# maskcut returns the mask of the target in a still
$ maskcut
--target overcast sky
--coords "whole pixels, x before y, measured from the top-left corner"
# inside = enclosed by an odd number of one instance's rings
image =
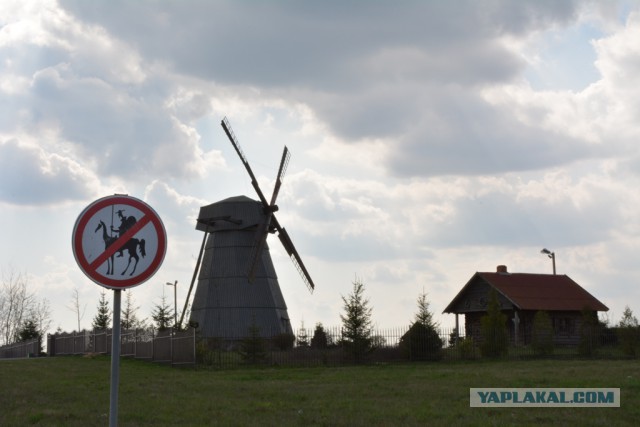
[[[310,295],[275,236],[268,240],[293,326],[339,326],[343,302],[357,276],[364,281],[375,324],[381,328],[409,325],[417,310],[417,297],[424,291],[442,326],[453,326],[455,316],[439,314],[476,271],[493,271],[502,263],[512,272],[552,273],[551,260],[539,252],[544,246],[556,253],[557,273],[568,275],[610,308],[609,319],[618,323],[626,304],[640,315],[640,1],[449,1],[157,1],[3,0],[0,4],[0,267],[5,278],[11,270],[28,274],[30,288],[50,301],[54,328],[72,330],[78,327],[69,306],[75,288],[86,311],[81,326],[90,328],[101,290],[78,269],[71,248],[72,229],[78,215],[93,200],[119,192],[145,200],[162,216],[168,235],[168,251],[163,265],[151,280],[131,290],[144,318],[165,293],[171,302],[173,289],[163,284],[178,280],[178,306],[183,306],[203,235],[194,228],[199,207],[239,194],[256,198],[248,176],[219,123],[227,115],[264,192],[270,195],[285,143],[293,154],[278,200],[280,223],[287,228],[317,286]]]

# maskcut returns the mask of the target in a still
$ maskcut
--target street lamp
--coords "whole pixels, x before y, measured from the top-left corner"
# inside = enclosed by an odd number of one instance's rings
[[[556,274],[555,253],[548,250],[549,249],[543,248],[541,251],[542,254],[546,254],[548,257],[552,259],[553,273],[553,275],[557,275]]]
[[[176,280],[174,283],[166,282],[167,287],[168,286],[173,286],[174,288],[174,329],[177,329],[178,325],[177,324],[177,285],[178,281]]]

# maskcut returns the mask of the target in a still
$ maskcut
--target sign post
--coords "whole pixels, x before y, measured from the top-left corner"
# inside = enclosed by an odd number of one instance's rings
[[[72,246],[75,259],[83,273],[98,285],[114,290],[110,404],[110,426],[117,426],[121,323],[121,291],[141,284],[154,275],[162,263],[166,252],[167,240],[163,223],[155,211],[143,201],[126,195],[114,195],[97,200],[87,206],[77,219],[72,233]]]
[[[120,368],[119,364],[121,351],[120,345],[121,337],[121,319],[121,290],[118,289],[114,291],[113,326],[112,330],[111,363],[110,394],[110,410],[109,415],[110,423],[110,427],[117,427],[118,411],[119,379],[119,374]]]

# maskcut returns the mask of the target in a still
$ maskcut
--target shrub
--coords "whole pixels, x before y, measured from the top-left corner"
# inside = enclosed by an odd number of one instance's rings
[[[578,348],[579,354],[583,356],[594,356],[599,345],[600,331],[600,325],[597,317],[597,313],[587,307],[582,310],[582,323],[580,329],[580,340]]]
[[[472,337],[465,337],[458,340],[457,349],[459,357],[466,360],[473,359],[475,356],[475,345]]]
[[[506,356],[508,349],[508,334],[506,326],[506,315],[501,312],[501,308],[496,291],[492,289],[489,296],[489,301],[486,315],[481,318],[481,325],[482,341],[480,347],[481,353],[483,357],[488,357],[492,358]]]
[[[322,324],[318,323],[315,328],[313,336],[310,343],[310,347],[314,349],[326,349],[329,344],[329,340]]]
[[[283,351],[292,349],[296,338],[293,334],[283,333],[273,336],[271,339],[273,346],[279,350]]]
[[[553,353],[554,346],[553,339],[553,326],[550,317],[546,311],[537,311],[533,319],[532,343],[531,343],[534,353],[541,356],[549,355]]]
[[[640,327],[637,318],[633,314],[630,308],[627,305],[623,313],[623,317],[619,324],[617,331],[620,347],[625,355],[633,357],[637,356],[640,351]]]
[[[266,340],[260,336],[258,327],[254,324],[249,327],[249,335],[242,341],[239,352],[244,362],[248,364],[257,364],[264,363],[267,359],[268,354],[267,349]]]
[[[442,350],[443,342],[435,328],[426,326],[423,323],[416,321],[405,334],[401,337],[399,345],[402,351],[403,355],[411,360],[440,360],[442,357]]]

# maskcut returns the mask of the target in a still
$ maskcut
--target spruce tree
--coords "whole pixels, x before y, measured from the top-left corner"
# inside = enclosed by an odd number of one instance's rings
[[[356,278],[353,283],[352,293],[346,297],[342,296],[344,307],[344,315],[340,315],[342,322],[342,344],[348,355],[352,358],[355,363],[360,363],[364,362],[367,355],[373,350],[372,329],[372,308],[369,307],[369,300],[365,298],[364,293],[365,287],[362,281]]]
[[[39,339],[39,353],[43,351],[43,346],[42,339],[43,333],[39,330],[35,320],[29,319],[24,322],[23,326],[18,333],[18,337],[19,341],[23,342],[35,339]]]
[[[109,308],[109,304],[106,298],[106,292],[102,290],[101,294],[97,309],[97,313],[92,322],[92,328],[95,330],[105,330],[109,328],[111,321],[111,309]]]
[[[156,304],[152,313],[152,318],[155,323],[156,329],[161,332],[165,331],[169,329],[173,326],[173,311],[167,303],[166,301],[166,297],[163,295],[161,299],[161,304]]]
[[[256,323],[255,324],[255,317],[249,327],[248,335],[242,342],[239,351],[239,353],[245,363],[254,365],[257,364],[261,364],[266,362],[268,357],[267,344],[266,340],[260,335],[260,330]]]
[[[501,306],[498,297],[497,293],[493,287],[489,293],[489,301],[487,309],[487,314],[481,318],[481,324],[482,342],[480,347],[482,356],[487,357],[496,357],[505,356],[508,351],[508,334],[506,325],[507,317],[501,310]]]
[[[35,338],[41,338],[41,334],[38,330],[36,323],[31,319],[24,322],[23,326],[20,330],[18,334],[18,338],[20,342],[28,341]]]
[[[405,356],[412,360],[437,360],[441,359],[443,342],[439,335],[437,328],[437,324],[433,319],[433,315],[429,310],[429,303],[424,292],[418,296],[418,310],[416,314],[414,322],[406,333],[401,337],[399,345]]]
[[[304,321],[302,321],[301,324],[300,328],[296,337],[296,341],[297,347],[307,348],[310,344],[309,336],[307,331],[304,325]]]
[[[121,314],[121,329],[125,330],[134,329],[142,329],[146,327],[146,322],[143,320],[139,320],[137,316],[137,311],[140,307],[135,305],[135,304],[131,290],[126,292],[125,304],[122,309]]]
[[[319,321],[316,325],[310,344],[311,348],[316,349],[323,349],[327,348],[329,344],[329,340],[326,332],[322,324]]]

